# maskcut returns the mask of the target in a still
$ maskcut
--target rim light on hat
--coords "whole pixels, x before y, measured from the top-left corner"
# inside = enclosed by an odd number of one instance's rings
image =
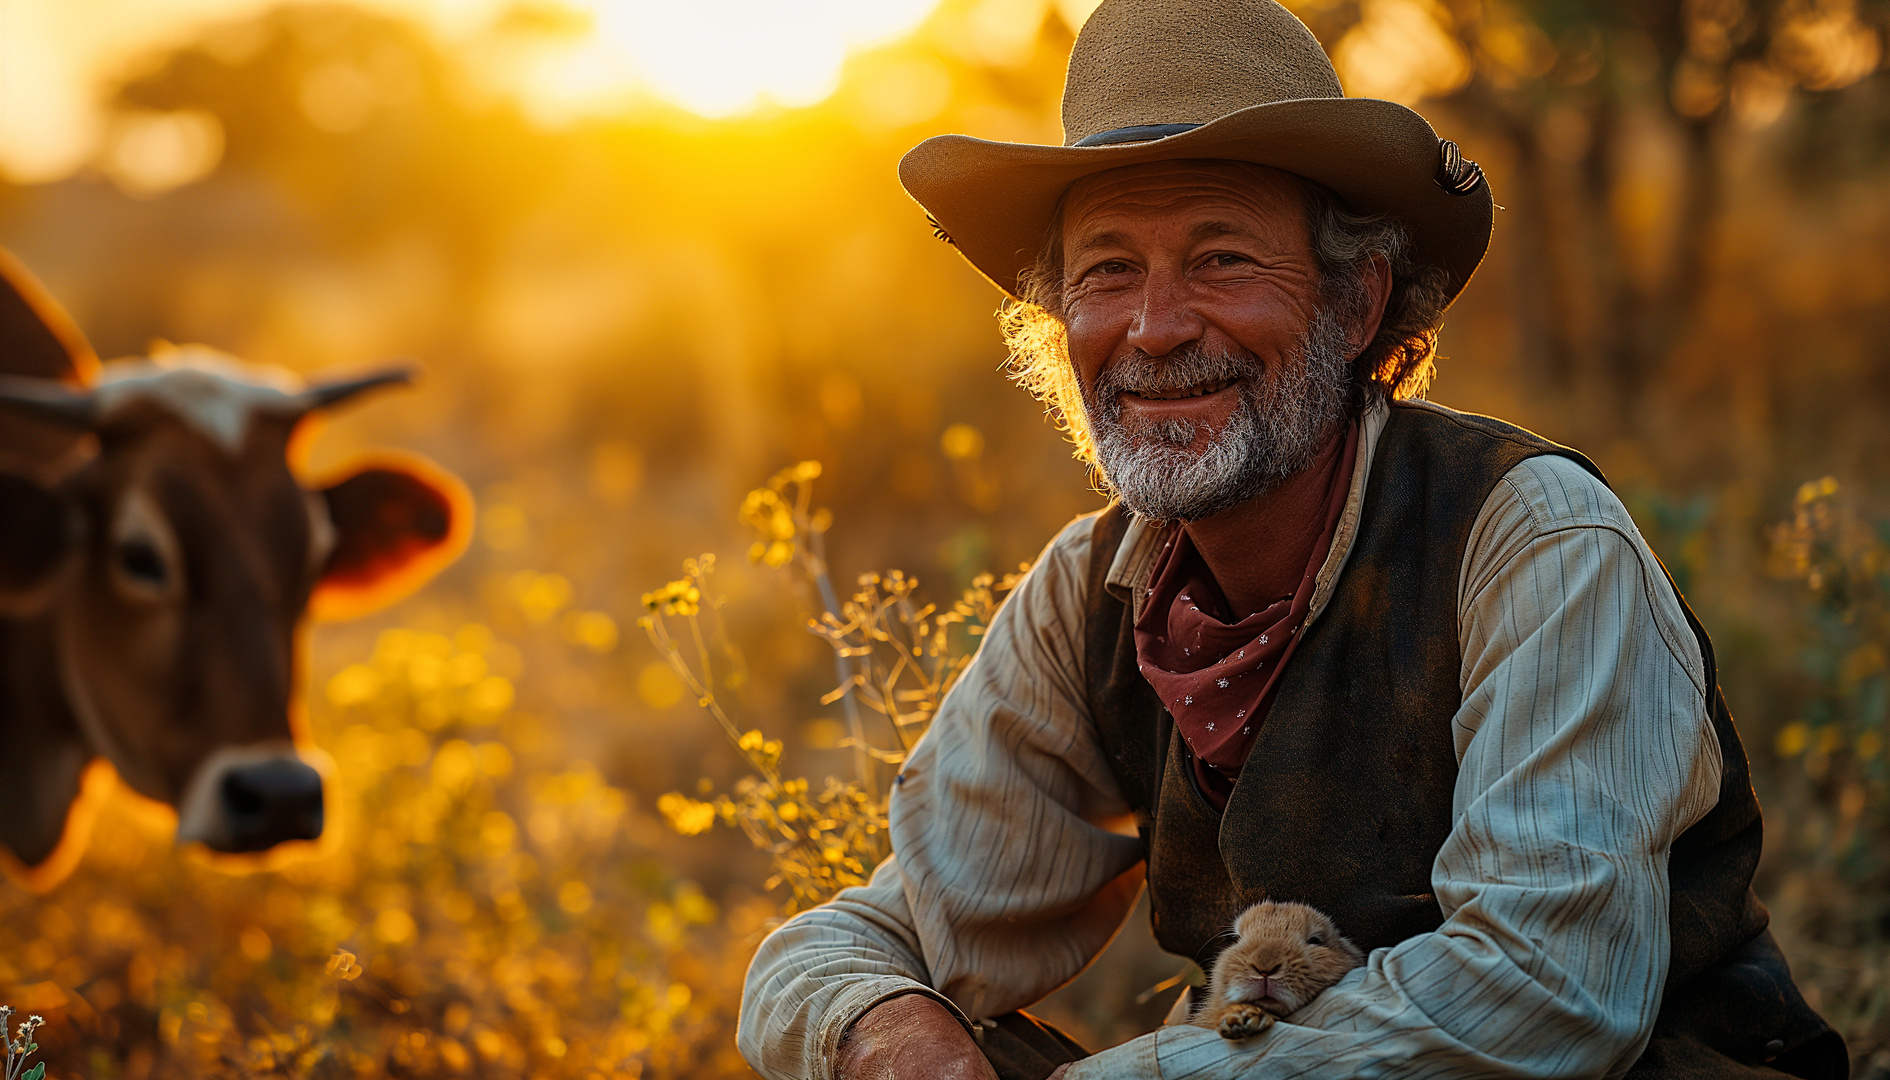
[[[1074,180],[1105,170],[1159,160],[1210,159],[1243,161],[1293,172],[1333,190],[1354,212],[1392,216],[1411,232],[1413,259],[1445,270],[1451,299],[1460,293],[1488,249],[1494,203],[1482,171],[1413,110],[1390,101],[1345,97],[1329,59],[1304,24],[1274,0],[1105,0],[1084,26],[1072,51],[1062,107],[1065,142],[1060,146],[996,142],[956,134],[930,138],[905,155],[899,170],[904,187],[924,208],[936,233],[1011,296],[1049,233],[1062,194]]]

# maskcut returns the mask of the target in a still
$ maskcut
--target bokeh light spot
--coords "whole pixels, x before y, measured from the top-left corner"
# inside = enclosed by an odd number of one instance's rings
[[[412,939],[416,932],[416,923],[405,909],[390,907],[380,912],[374,921],[373,928],[374,936],[383,943],[393,945],[400,944]]]
[[[593,896],[591,890],[584,882],[577,880],[569,880],[560,886],[557,896],[557,901],[560,908],[569,914],[577,915],[582,914],[590,909],[593,903]]]
[[[667,664],[659,661],[646,664],[639,674],[637,681],[638,694],[645,703],[659,709],[669,708],[682,699],[684,688],[680,680]]]
[[[207,176],[221,160],[224,146],[224,127],[215,115],[197,108],[166,112],[142,110],[128,111],[119,117],[100,165],[122,191],[135,195],[154,196]]]
[[[238,939],[239,949],[247,959],[259,963],[268,960],[273,950],[273,944],[267,932],[256,926],[251,926],[244,929]]]
[[[975,426],[965,423],[953,423],[946,428],[941,437],[941,450],[947,458],[958,461],[970,460],[979,457],[983,452],[985,440],[981,431]]]
[[[572,644],[580,645],[599,656],[612,652],[618,642],[619,632],[616,622],[606,613],[594,611],[568,612],[563,621],[563,632],[566,640]]]

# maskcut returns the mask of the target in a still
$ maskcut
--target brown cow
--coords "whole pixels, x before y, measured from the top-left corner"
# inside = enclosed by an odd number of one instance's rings
[[[285,841],[317,838],[323,830],[322,776],[296,752],[295,705],[300,630],[309,607],[359,611],[391,582],[408,588],[455,557],[465,542],[469,503],[458,480],[418,462],[374,464],[322,488],[305,488],[291,471],[290,443],[303,417],[372,388],[408,380],[404,370],[306,387],[286,371],[242,365],[202,347],[164,349],[151,359],[98,364],[76,330],[18,265],[0,251],[0,793],[0,844],[42,884],[72,862],[76,837],[61,845],[87,763],[102,756],[133,790],[179,809],[178,838],[228,852],[259,852]]]

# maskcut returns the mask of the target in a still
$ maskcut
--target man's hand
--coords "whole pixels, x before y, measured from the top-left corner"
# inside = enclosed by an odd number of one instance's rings
[[[922,994],[905,994],[880,1003],[855,1021],[842,1040],[834,1070],[840,1080],[997,1080],[995,1072],[961,1022],[939,1002]]]

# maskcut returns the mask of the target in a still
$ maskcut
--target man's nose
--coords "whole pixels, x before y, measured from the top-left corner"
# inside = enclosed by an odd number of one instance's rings
[[[1205,324],[1191,303],[1179,274],[1158,272],[1150,273],[1143,290],[1141,306],[1127,336],[1126,343],[1152,357],[1164,356],[1181,346],[1199,339],[1205,331]]]

